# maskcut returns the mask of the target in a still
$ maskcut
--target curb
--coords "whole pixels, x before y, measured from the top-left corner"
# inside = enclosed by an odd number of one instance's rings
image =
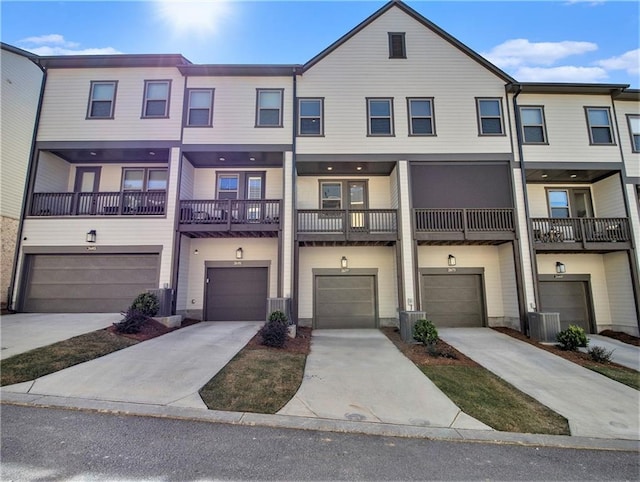
[[[606,439],[557,435],[529,434],[496,431],[412,426],[370,422],[357,422],[304,417],[210,410],[159,405],[23,394],[1,391],[0,403],[12,405],[79,410],[133,416],[140,416],[248,426],[258,426],[274,428],[331,432],[458,442],[471,442],[595,450],[624,451],[640,452],[640,440]]]

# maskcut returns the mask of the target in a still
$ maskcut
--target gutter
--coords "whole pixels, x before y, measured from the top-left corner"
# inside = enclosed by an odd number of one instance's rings
[[[298,70],[295,66],[292,70],[293,82],[293,97],[292,146],[292,218],[292,223],[293,255],[292,265],[293,269],[292,277],[291,304],[291,315],[296,325],[298,324],[298,293],[299,267],[297,262],[298,258],[296,254],[298,250],[297,241],[297,193],[296,170],[297,129],[298,106],[297,99],[297,80]]]
[[[15,280],[17,272],[17,267],[22,244],[22,237],[24,221],[25,217],[31,189],[35,166],[36,144],[37,134],[39,126],[42,108],[44,94],[47,77],[47,71],[41,64],[38,58],[30,58],[31,61],[41,70],[43,74],[37,107],[33,131],[29,156],[29,162],[23,195],[22,208],[19,222],[15,249],[10,281],[7,294],[7,308],[11,311],[15,311],[15,307],[12,304],[13,296],[15,289]]]

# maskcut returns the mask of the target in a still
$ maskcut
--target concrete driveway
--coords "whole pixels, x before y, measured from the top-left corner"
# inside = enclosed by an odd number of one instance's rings
[[[102,313],[82,313],[60,314],[38,313],[19,313],[0,316],[0,328],[1,342],[0,359],[4,359],[14,355],[74,337],[89,332],[105,328],[122,319],[119,313],[106,314]]]
[[[640,347],[635,346],[601,335],[587,335],[590,341],[588,347],[588,348],[580,348],[580,351],[587,352],[589,348],[596,346],[600,346],[612,352],[611,361],[624,366],[640,371]]]
[[[488,328],[441,328],[438,333],[443,340],[474,360],[523,392],[529,395],[563,416],[569,421],[572,436],[640,440],[639,412],[640,402],[640,392],[634,389],[545,351]]]
[[[312,334],[311,352],[307,359],[303,381],[296,395],[277,414],[321,418],[341,420],[379,422],[405,425],[487,430],[491,428],[464,413],[429,380],[413,363],[402,354],[384,334],[377,330],[314,330]]]
[[[87,362],[63,370],[29,382],[3,387],[2,391],[35,395],[63,397],[197,408],[207,408],[197,392],[236,355],[255,334],[263,322],[201,322]]]

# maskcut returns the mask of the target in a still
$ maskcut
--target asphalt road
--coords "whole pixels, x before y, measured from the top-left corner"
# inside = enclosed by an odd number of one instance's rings
[[[66,410],[1,405],[1,481],[59,480],[90,481],[115,480],[199,480],[434,480],[638,480],[640,476],[639,458],[636,452],[581,450],[489,444],[435,441],[241,426]]]

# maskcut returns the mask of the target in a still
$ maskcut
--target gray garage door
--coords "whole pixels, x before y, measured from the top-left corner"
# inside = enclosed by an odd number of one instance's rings
[[[591,324],[588,284],[586,281],[544,281],[539,283],[539,289],[541,309],[542,312],[558,312],[560,315],[561,329],[565,329],[571,324],[580,326],[588,333],[592,333]]]
[[[479,327],[484,326],[484,305],[481,275],[471,274],[424,274],[422,278],[422,309],[437,327]]]
[[[29,255],[26,260],[27,275],[22,310],[28,312],[73,313],[90,312],[119,312],[127,309],[136,295],[150,288],[158,288],[159,254],[76,254],[46,255]]]
[[[317,275],[315,279],[315,311],[314,315],[315,327],[320,329],[333,328],[376,328],[375,276],[325,276]]]
[[[235,268],[207,268],[207,292],[206,321],[262,321],[266,319],[266,307],[268,292],[268,269],[264,267],[239,267]]]

